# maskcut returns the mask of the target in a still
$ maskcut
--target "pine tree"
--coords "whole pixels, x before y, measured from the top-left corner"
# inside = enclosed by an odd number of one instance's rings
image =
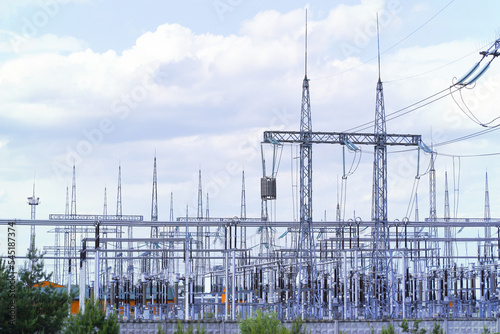
[[[23,268],[19,270],[17,280],[12,276],[6,262],[0,260],[0,333],[55,333],[59,331],[64,321],[68,314],[68,304],[70,300],[68,295],[65,291],[58,289],[52,284],[49,283],[44,285],[40,284],[45,281],[50,282],[52,274],[48,274],[44,270],[43,254],[37,254],[37,249],[30,249],[28,252],[28,261]],[[14,306],[15,316],[11,317],[11,306]]]

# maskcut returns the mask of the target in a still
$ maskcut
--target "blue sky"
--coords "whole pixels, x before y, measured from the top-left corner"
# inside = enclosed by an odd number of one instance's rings
[[[478,52],[498,38],[498,1],[367,1],[301,1],[193,0],[185,1],[23,0],[0,3],[0,213],[3,218],[28,218],[30,211],[25,198],[30,195],[34,176],[42,203],[38,208],[38,218],[65,211],[66,186],[71,186],[71,166],[74,160],[77,170],[77,213],[102,213],[104,186],[107,190],[108,213],[115,213],[117,166],[122,165],[123,213],[150,216],[152,168],[155,151],[158,161],[160,220],[169,218],[170,193],[174,192],[175,216],[185,216],[186,205],[195,214],[198,168],[202,169],[205,194],[209,192],[211,216],[238,216],[240,207],[241,171],[245,168],[248,216],[260,216],[259,179],[262,175],[260,143],[264,129],[298,130],[301,87],[304,65],[304,15],[308,7],[309,27],[309,71],[314,131],[343,131],[373,120],[377,74],[375,22],[379,12],[382,71],[387,113],[396,111],[446,88],[480,59]],[[482,216],[484,206],[484,172],[489,172],[493,217],[498,203],[493,190],[499,179],[496,156],[468,158],[457,155],[496,153],[497,133],[493,133],[439,148],[438,152],[456,156],[438,156],[438,215],[442,214],[445,170],[449,173],[450,189],[460,189],[458,216]],[[388,132],[422,134],[425,142],[439,143],[483,129],[467,118],[450,96],[388,123]],[[319,147],[314,149],[314,218],[333,220],[342,170],[341,147]],[[406,214],[417,167],[417,152],[390,154],[389,219],[402,219]],[[346,217],[357,215],[368,221],[370,214],[371,168],[373,152],[365,147],[356,172],[348,178]],[[474,89],[464,90],[462,97],[474,114],[484,122],[497,117],[500,66],[496,61]],[[296,148],[284,146],[278,177],[279,198],[272,211],[278,220],[293,220],[290,170]],[[428,179],[422,175],[419,192],[421,218],[428,212]],[[350,153],[346,163],[357,165],[358,156]],[[421,156],[421,170],[427,169],[429,156]]]

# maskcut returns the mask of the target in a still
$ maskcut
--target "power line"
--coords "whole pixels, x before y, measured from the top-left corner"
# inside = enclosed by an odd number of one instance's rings
[[[388,52],[406,40],[417,32],[421,29],[436,17],[455,1],[456,0],[452,0],[447,4],[435,14],[421,25],[409,34],[379,54],[384,54]],[[328,78],[338,76],[358,68],[371,62],[376,59],[377,59],[378,55],[377,55],[363,62],[362,63],[338,73],[327,76],[314,78],[315,80]]]

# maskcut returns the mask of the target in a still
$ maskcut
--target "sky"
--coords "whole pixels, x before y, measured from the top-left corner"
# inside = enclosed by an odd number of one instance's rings
[[[447,171],[452,217],[480,217],[484,216],[485,175],[488,171],[492,217],[499,216],[497,186],[500,179],[497,132],[500,78],[500,61],[495,61],[475,85],[450,95],[447,89],[481,59],[479,52],[488,49],[499,36],[498,1],[473,2],[464,0],[415,1],[381,0],[338,1],[158,0],[22,0],[0,2],[0,218],[30,219],[27,197],[32,195],[34,181],[41,204],[37,208],[37,218],[46,219],[51,213],[64,213],[67,187],[71,190],[73,163],[76,169],[77,207],[78,214],[102,214],[106,187],[108,214],[116,213],[118,169],[121,165],[123,214],[139,214],[150,220],[154,156],[157,160],[159,220],[169,220],[172,193],[174,217],[197,215],[198,171],[202,171],[204,211],[209,207],[211,217],[240,217],[243,169],[245,173],[247,217],[260,217],[260,177],[276,172],[279,198],[269,206],[272,219],[282,221],[296,220],[297,146],[283,145],[273,159],[272,146],[263,145],[266,171],[261,160],[262,135],[265,130],[299,130],[304,58],[306,8],[308,21],[308,52],[307,73],[310,83],[313,131],[353,131],[372,132],[378,74],[376,21],[378,13],[381,58],[380,75],[384,85],[385,108],[387,116],[442,91],[442,98],[387,122],[387,133],[419,134],[427,145],[436,144],[437,216],[444,216],[445,175]],[[344,199],[343,219],[358,217],[369,221],[371,209],[373,150],[369,145],[356,152],[345,151],[345,163],[340,145],[316,145],[313,149],[313,219],[334,221],[337,201]],[[419,218],[429,217],[429,155],[400,147],[388,149],[388,214],[390,220],[413,219],[412,190],[417,183]],[[493,130],[466,140],[442,144],[484,130]],[[341,197],[343,169],[351,172],[345,179],[345,195]],[[41,232],[37,236],[52,240],[53,236]]]

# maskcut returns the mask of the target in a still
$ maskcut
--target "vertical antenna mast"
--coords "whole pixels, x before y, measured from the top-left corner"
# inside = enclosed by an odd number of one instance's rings
[[[103,212],[103,216],[107,216],[107,189],[105,185],[104,192],[104,199]]]
[[[307,78],[307,36],[308,32],[307,29],[307,8],[305,11],[305,75]]]
[[[76,171],[75,164],[73,164],[73,169],[72,186],[71,205],[71,209],[70,213],[72,216],[76,215]]]
[[[381,81],[381,73],[380,56],[380,44],[379,31],[378,16],[378,12],[377,14],[377,39],[378,57],[378,67],[379,81]]]
[[[40,204],[39,198],[35,196],[35,180],[33,183],[33,193],[31,197],[28,197],[28,204],[30,205],[31,209],[31,219],[34,220],[36,219],[36,206]],[[33,250],[35,249],[35,225],[31,225],[30,238],[30,249]]]
[[[154,160],[153,179],[152,198],[151,217],[151,221],[158,221],[158,205],[157,184],[157,173],[156,156],[156,152],[155,154]],[[157,226],[156,228],[156,233],[157,231]]]
[[[122,216],[122,201],[121,182],[121,165],[119,165],[118,177],[118,181],[117,200],[117,204],[116,215],[118,216]]]

